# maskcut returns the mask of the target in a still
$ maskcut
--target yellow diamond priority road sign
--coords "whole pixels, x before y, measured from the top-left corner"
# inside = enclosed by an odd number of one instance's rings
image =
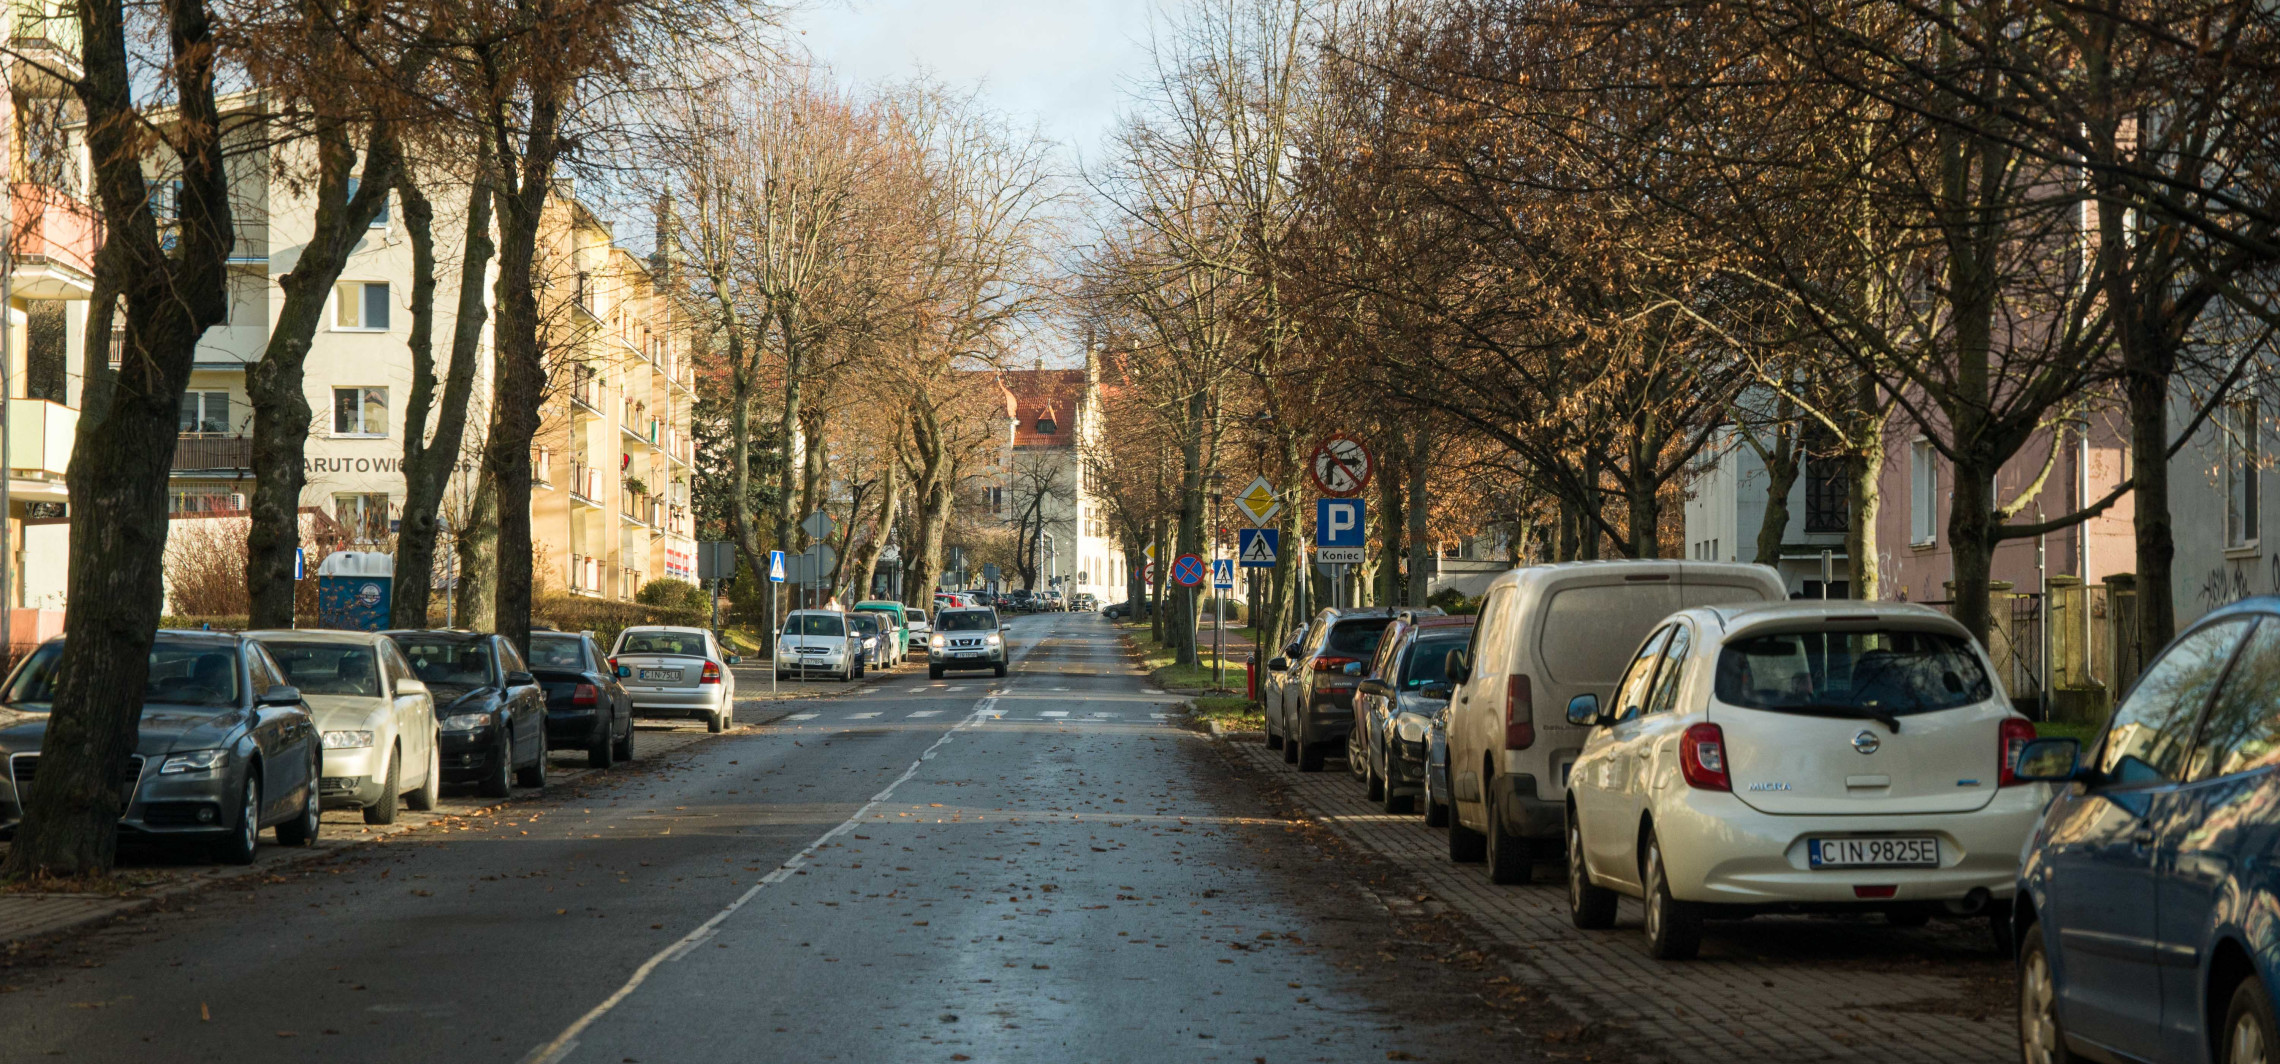
[[[1261,475],[1235,497],[1236,505],[1255,526],[1264,526],[1278,514],[1282,506],[1271,483]]]

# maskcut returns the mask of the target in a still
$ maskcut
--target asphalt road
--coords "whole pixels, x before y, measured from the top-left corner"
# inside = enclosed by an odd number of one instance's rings
[[[1440,947],[1416,942],[1353,872],[1171,713],[1178,699],[1146,689],[1096,615],[1015,617],[1013,675],[961,674],[929,682],[920,666],[842,697],[768,705],[778,720],[558,788],[546,798],[398,837],[264,882],[236,885],[5,961],[0,973],[0,1060],[643,1062],[751,1060],[944,1061],[1342,1061],[1510,1059],[1521,1053],[1514,1019],[1479,1007],[1482,973],[1448,965]]]

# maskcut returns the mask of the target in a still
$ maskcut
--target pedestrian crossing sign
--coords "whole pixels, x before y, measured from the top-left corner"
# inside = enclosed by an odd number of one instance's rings
[[[1213,571],[1213,585],[1216,590],[1232,590],[1235,585],[1234,571],[1235,567],[1233,560],[1229,559],[1214,559],[1212,563]]]
[[[773,549],[770,553],[770,569],[768,579],[772,582],[780,583],[786,581],[785,551]]]
[[[1240,566],[1248,568],[1271,568],[1276,565],[1279,548],[1279,529],[1263,528],[1238,530],[1238,554]]]

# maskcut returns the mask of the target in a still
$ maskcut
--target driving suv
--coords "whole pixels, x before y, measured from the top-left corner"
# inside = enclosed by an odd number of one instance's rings
[[[1264,708],[1268,746],[1282,749],[1284,759],[1305,772],[1320,771],[1330,750],[1342,747],[1354,724],[1353,703],[1355,691],[1391,622],[1402,612],[1439,616],[1441,610],[1406,611],[1393,608],[1332,608],[1323,610],[1298,639],[1266,664],[1274,697]]]
[[[995,610],[987,608],[943,609],[936,615],[929,641],[929,678],[941,679],[948,670],[990,669],[999,678],[1008,674],[1008,657],[1001,623]]]

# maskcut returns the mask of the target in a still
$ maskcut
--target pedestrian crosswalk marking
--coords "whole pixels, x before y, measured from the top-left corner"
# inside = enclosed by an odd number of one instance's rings
[[[879,712],[865,712],[850,715],[847,719],[856,720],[875,718],[881,715]]]
[[[1065,711],[1042,711],[1039,716],[1047,718],[1054,718],[1067,717],[1068,713]]]
[[[924,711],[917,711],[909,714],[909,718],[922,718],[938,716],[941,711],[937,710],[928,710]]]
[[[802,721],[815,719],[821,714],[810,712],[806,713],[793,714],[785,719],[792,721]]]

